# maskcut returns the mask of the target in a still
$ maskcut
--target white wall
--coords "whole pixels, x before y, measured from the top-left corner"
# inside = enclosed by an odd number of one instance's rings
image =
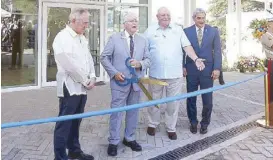
[[[183,0],[153,0],[152,3],[152,23],[156,23],[157,22],[156,13],[157,15],[157,10],[161,7],[166,7],[170,10],[172,19],[172,23],[173,22],[181,21],[181,18],[183,18]]]
[[[260,58],[265,58],[264,52],[263,54],[262,52],[262,46],[260,42],[253,38],[252,34],[252,30],[248,28],[249,25],[252,20],[256,19],[260,19],[265,18],[265,13],[263,12],[242,12],[242,25],[241,27],[242,37],[247,37],[247,39],[241,41],[242,51],[241,55],[242,54],[244,56],[250,56],[254,55]]]

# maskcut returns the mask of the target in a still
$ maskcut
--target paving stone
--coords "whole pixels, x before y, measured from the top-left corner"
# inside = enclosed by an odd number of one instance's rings
[[[136,139],[143,147],[143,152],[132,152],[130,148],[119,145],[118,153],[118,157],[108,157],[107,153],[109,130],[109,115],[86,118],[82,120],[80,132],[80,141],[84,152],[91,153],[96,159],[108,160],[106,159],[120,160],[124,159],[128,160],[131,159],[140,160],[152,158],[168,150],[174,149],[179,145],[186,145],[187,141],[200,136],[191,134],[189,130],[189,124],[186,109],[186,100],[179,101],[181,105],[177,125],[177,131],[178,141],[171,141],[168,139],[164,122],[164,115],[162,115],[161,123],[157,129],[156,136],[150,136],[146,134],[148,116],[146,108],[140,109],[139,116],[139,122],[137,128]],[[264,111],[264,107],[260,104],[264,104],[263,91],[263,79],[258,79],[253,81],[223,90],[214,93],[214,106],[209,131],[228,125]],[[30,159],[42,159],[51,160],[54,158],[53,147],[53,134],[55,123],[44,124],[5,129],[1,133],[2,140],[1,157],[3,160],[7,156],[12,157],[14,154],[13,160]],[[27,120],[50,117],[55,117],[58,112],[58,100],[56,96],[56,87],[48,87],[43,89],[6,93],[2,93],[1,99],[2,101],[2,123]],[[246,155],[254,155],[260,158],[266,158],[263,154],[268,156],[272,155],[272,149],[270,145],[273,141],[272,132],[263,132],[258,139],[251,140],[243,146],[235,145],[235,149],[227,149],[217,156],[227,158],[240,158]],[[88,93],[88,98],[85,112],[109,109],[111,97],[109,83],[108,85],[97,87]],[[225,80],[228,82],[244,79],[253,76],[248,74],[241,74],[233,72],[231,73],[225,73]],[[200,122],[201,119],[202,102],[201,96],[197,96],[198,118]],[[258,144],[260,148],[265,144],[263,153],[254,147]],[[124,118],[121,133],[121,140],[123,139],[124,129]],[[244,152],[242,156],[238,153],[232,153],[236,151],[248,151],[248,153]],[[186,91],[184,82],[182,92]],[[162,112],[166,105],[162,105],[161,110]],[[145,101],[144,96],[141,101]]]

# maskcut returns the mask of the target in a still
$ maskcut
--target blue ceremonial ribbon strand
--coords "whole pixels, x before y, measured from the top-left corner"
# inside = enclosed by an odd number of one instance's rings
[[[68,115],[64,116],[47,118],[41,119],[32,120],[19,122],[13,122],[1,124],[1,129],[16,127],[30,125],[46,123],[53,122],[63,121],[76,119],[89,117],[102,115],[125,111],[129,110],[142,108],[159,104],[161,104],[178,100],[184,99],[211,92],[226,88],[243,83],[244,83],[251,80],[256,79],[263,76],[267,74],[266,72],[263,73],[244,80],[236,82],[231,82],[224,85],[221,85],[206,89],[196,91],[185,94],[181,94],[176,96],[163,98],[164,99],[159,99],[145,102],[132,105],[104,110],[89,112],[80,114]]]

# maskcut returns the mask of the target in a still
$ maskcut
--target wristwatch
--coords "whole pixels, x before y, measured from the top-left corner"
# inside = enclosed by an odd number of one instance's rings
[[[197,57],[194,61],[196,64],[197,59],[199,59],[199,57]]]

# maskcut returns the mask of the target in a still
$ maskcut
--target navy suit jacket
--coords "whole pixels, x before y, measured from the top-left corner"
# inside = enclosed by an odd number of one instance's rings
[[[203,37],[202,41],[201,46],[199,46],[198,41],[196,29],[195,25],[189,27],[184,29],[184,31],[190,42],[194,50],[199,58],[202,58],[206,60],[204,63],[205,63],[205,68],[203,71],[199,71],[196,66],[194,61],[187,56],[187,58],[185,53],[184,51],[184,58],[185,58],[183,62],[186,69],[188,75],[200,75],[200,73],[204,76],[211,76],[212,72],[212,71],[216,69],[221,70],[222,62],[221,45],[219,33],[217,29],[209,25],[205,25],[203,33]]]

